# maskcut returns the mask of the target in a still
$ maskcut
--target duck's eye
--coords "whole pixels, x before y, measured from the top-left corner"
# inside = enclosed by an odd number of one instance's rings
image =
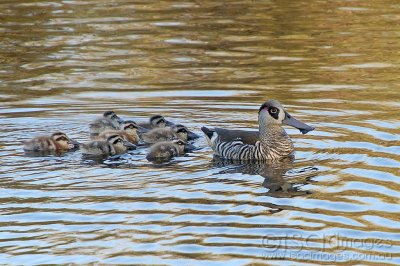
[[[274,114],[278,112],[278,109],[274,107],[273,106],[270,110],[271,113]]]
[[[164,123],[165,123],[165,120],[162,119],[158,121],[157,124]]]

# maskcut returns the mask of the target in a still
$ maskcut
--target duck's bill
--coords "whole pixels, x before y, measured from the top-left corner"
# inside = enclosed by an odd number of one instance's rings
[[[165,125],[169,127],[173,126],[175,124],[173,122],[166,120],[165,121]]]
[[[193,145],[189,143],[188,142],[185,146],[184,151],[187,152],[191,152],[197,148]]]
[[[133,144],[127,141],[125,141],[123,142],[124,146],[125,146],[130,150],[135,150],[136,149],[136,145]]]
[[[189,131],[188,134],[188,138],[189,140],[193,140],[198,138],[201,137],[197,134],[191,131]]]
[[[282,122],[285,124],[296,128],[299,129],[302,134],[305,134],[315,129],[315,127],[310,126],[296,119],[292,116],[286,112],[285,113],[285,118]]]
[[[71,138],[68,142],[68,145],[70,149],[75,149],[79,148],[80,144],[79,142],[72,139]]]

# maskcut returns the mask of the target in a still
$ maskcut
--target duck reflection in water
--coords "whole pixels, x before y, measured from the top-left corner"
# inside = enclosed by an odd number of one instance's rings
[[[224,169],[216,174],[234,174],[236,173],[252,175],[261,175],[264,179],[262,186],[267,189],[266,195],[276,197],[295,197],[309,194],[312,192],[300,189],[303,186],[312,182],[312,177],[316,177],[318,169],[313,166],[304,166],[299,163],[294,163],[294,157],[286,157],[278,161],[264,162],[246,162],[235,160],[229,160],[214,156],[211,162],[212,167],[224,167]]]

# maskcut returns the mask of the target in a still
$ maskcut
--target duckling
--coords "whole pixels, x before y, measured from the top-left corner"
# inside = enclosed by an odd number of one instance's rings
[[[121,126],[121,130],[107,130],[100,133],[98,139],[102,139],[105,140],[112,135],[118,135],[124,139],[124,140],[129,142],[133,144],[138,144],[139,140],[139,137],[137,133],[138,126],[134,121],[130,120],[127,120],[123,122]]]
[[[93,139],[97,137],[100,133],[106,130],[119,130],[121,125],[123,121],[114,111],[105,111],[102,117],[98,118],[91,123],[89,124],[91,138]]]
[[[92,141],[88,143],[83,144],[79,144],[83,154],[88,155],[113,155],[125,153],[129,148],[132,148],[136,146],[124,140],[118,135],[111,135],[105,140]]]
[[[175,125],[174,123],[170,121],[165,119],[163,116],[159,115],[152,115],[154,116],[150,117],[150,122],[148,123],[143,123],[139,124],[139,130],[138,130],[140,134],[149,132],[151,129],[158,128],[171,127]],[[189,130],[188,131],[188,140],[194,140],[200,137],[199,135]]]
[[[303,123],[297,120],[288,113],[278,101],[274,100],[269,100],[262,104],[259,110],[259,139],[253,144],[247,144],[241,138],[231,139],[230,138],[226,139],[224,135],[220,135],[221,131],[210,129],[206,127],[201,128],[205,135],[208,143],[214,151],[214,154],[226,159],[253,161],[262,161],[279,159],[292,155],[294,148],[292,141],[283,128],[282,124],[290,125],[301,130],[305,130],[312,131],[314,128]]]
[[[28,141],[23,142],[25,151],[32,151],[36,152],[43,151],[54,151],[58,152],[73,149],[78,145],[75,141],[71,140],[65,133],[61,132],[57,132],[49,136],[39,136],[32,139]]]
[[[172,141],[167,141],[159,142],[151,146],[150,150],[146,157],[147,160],[152,161],[168,161],[174,157],[175,156],[183,155],[184,153],[186,142],[181,140],[174,140]]]
[[[173,125],[172,123],[168,121],[161,115],[154,115],[150,117],[149,122],[150,123],[140,123],[139,125],[143,128],[149,130],[153,129],[154,128],[163,128],[167,126],[167,124],[169,125]]]
[[[168,141],[176,138],[185,141],[189,140],[188,139],[188,130],[185,126],[181,125],[173,125],[172,127],[156,128],[153,129],[146,133],[141,134],[141,137],[144,142],[149,143],[154,143],[162,141]]]

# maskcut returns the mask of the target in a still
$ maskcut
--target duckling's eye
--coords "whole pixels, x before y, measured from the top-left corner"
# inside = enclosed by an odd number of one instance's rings
[[[270,110],[271,113],[274,114],[278,112],[278,109],[274,107],[273,106]]]
[[[57,141],[67,141],[69,140],[65,137],[60,137],[55,140]]]
[[[118,139],[114,141],[113,144],[116,144],[122,142],[122,140],[120,139]]]
[[[165,120],[162,119],[158,121],[157,124],[164,123],[165,123]]]

